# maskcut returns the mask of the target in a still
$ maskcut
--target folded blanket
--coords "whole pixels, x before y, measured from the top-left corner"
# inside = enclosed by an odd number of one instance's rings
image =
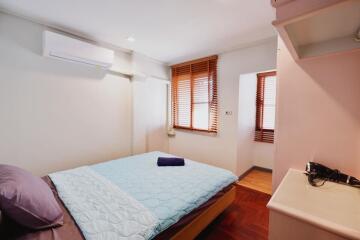
[[[183,166],[185,165],[184,158],[168,157],[158,157],[157,164],[159,166]]]
[[[86,240],[99,240],[126,239],[149,240],[159,223],[157,217],[147,208],[141,203],[115,184],[89,167],[85,166],[69,170],[53,173],[49,175],[55,186],[61,199],[75,220]]]

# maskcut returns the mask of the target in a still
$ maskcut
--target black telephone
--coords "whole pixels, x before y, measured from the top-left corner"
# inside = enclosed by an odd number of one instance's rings
[[[308,180],[311,185],[314,186],[318,187],[324,185],[325,181],[330,181],[344,184],[359,188],[360,188],[360,181],[354,177],[341,173],[339,170],[335,169],[331,169],[321,164],[313,162],[308,162],[306,165],[305,173],[308,177]]]

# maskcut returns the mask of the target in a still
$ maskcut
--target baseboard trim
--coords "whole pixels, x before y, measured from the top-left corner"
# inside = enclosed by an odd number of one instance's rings
[[[253,166],[251,167],[238,177],[238,179],[239,181],[245,177],[245,176],[249,174],[250,171],[254,170],[258,170],[267,172],[272,173],[272,169],[262,167],[258,166]]]
[[[238,179],[239,181],[245,177],[245,176],[249,174],[250,171],[254,169],[254,166],[251,167],[238,177]]]
[[[258,166],[254,166],[253,168],[257,170],[263,171],[271,173],[274,171],[271,169]]]

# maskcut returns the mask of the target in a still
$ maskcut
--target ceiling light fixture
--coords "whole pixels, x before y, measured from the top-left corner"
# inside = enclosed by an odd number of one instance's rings
[[[127,41],[130,42],[134,42],[135,40],[135,38],[131,36],[129,36],[128,38],[127,36]]]

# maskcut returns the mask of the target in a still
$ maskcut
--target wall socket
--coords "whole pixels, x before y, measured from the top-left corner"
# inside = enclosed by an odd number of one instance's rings
[[[232,111],[227,111],[226,110],[225,115],[229,115],[228,116],[232,115]]]

